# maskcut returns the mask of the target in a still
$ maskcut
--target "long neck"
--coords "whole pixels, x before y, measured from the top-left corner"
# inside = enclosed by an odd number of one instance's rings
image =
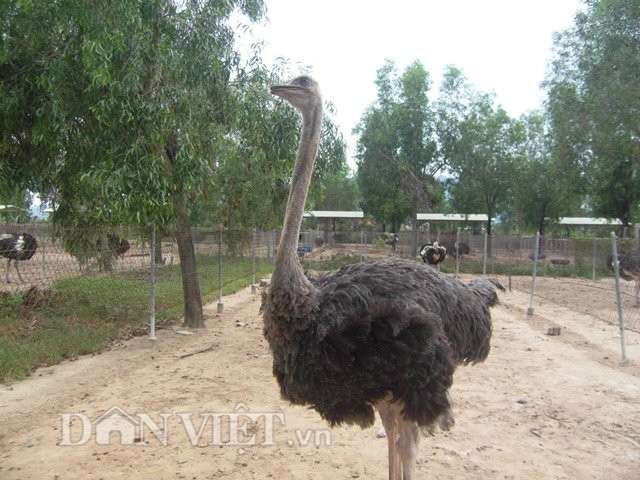
[[[302,274],[297,253],[298,239],[307,196],[314,167],[315,159],[318,149],[322,119],[322,107],[319,105],[307,112],[303,112],[303,122],[297,157],[294,168],[282,233],[276,259],[274,274],[278,274],[280,270],[291,272],[296,271]]]

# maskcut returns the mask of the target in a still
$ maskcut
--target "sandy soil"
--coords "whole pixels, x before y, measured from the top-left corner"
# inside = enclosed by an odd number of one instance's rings
[[[140,337],[115,346],[107,352],[39,370],[26,381],[0,387],[0,479],[211,479],[387,479],[386,439],[381,437],[380,423],[367,431],[353,426],[329,430],[314,412],[282,402],[271,374],[271,357],[261,334],[260,297],[247,289],[225,299],[223,315],[216,314],[216,304],[207,306],[207,327],[187,336],[178,333],[179,328],[161,331],[155,343]],[[416,478],[447,479],[608,479],[631,480],[640,478],[640,334],[627,332],[627,365],[620,364],[620,342],[616,327],[555,303],[539,301],[533,317],[526,317],[527,292],[517,290],[500,295],[502,304],[494,309],[494,335],[491,354],[484,364],[458,369],[452,394],[455,402],[456,425],[453,430],[422,439]],[[549,326],[561,326],[560,336],[547,336]]]

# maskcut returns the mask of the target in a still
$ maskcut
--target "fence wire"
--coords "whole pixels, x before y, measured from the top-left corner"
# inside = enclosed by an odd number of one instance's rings
[[[79,282],[100,289],[113,287],[113,308],[118,308],[118,296],[137,286],[149,290],[151,255],[155,255],[155,303],[158,310],[175,308],[182,305],[180,257],[174,231],[156,231],[156,249],[149,242],[150,232],[136,232],[125,228],[109,230],[61,230],[46,224],[5,224],[0,229],[1,239],[26,234],[32,235],[38,241],[34,254],[28,259],[5,265],[0,283],[0,301],[9,301],[10,294],[28,291],[32,286],[42,290],[59,288],[67,282]],[[535,248],[535,236],[523,236],[471,234],[433,235],[429,239],[404,232],[392,235],[368,231],[319,232],[307,231],[300,235],[299,253],[306,267],[319,270],[336,268],[345,262],[381,258],[394,255],[412,258],[421,243],[435,239],[448,248],[448,258],[441,268],[447,273],[483,274],[508,277],[513,289],[530,292]],[[610,238],[570,239],[541,238],[538,258],[536,296],[612,324],[617,324],[615,281],[611,267]],[[219,300],[239,283],[254,283],[270,271],[279,238],[279,231],[192,229],[192,236],[198,276],[205,303]],[[635,282],[622,279],[620,283],[626,329],[640,332],[640,312],[634,290]],[[620,249],[627,251],[638,251],[636,239],[620,241]],[[4,242],[2,256],[10,256]]]

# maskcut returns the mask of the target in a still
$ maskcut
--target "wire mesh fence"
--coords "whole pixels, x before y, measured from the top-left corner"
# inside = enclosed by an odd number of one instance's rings
[[[152,254],[155,261],[155,308],[159,311],[174,310],[178,315],[183,302],[179,248],[172,231],[156,232],[155,250],[150,241],[149,232],[135,232],[127,229],[99,230],[60,230],[48,224],[5,224],[0,231],[3,239],[2,256],[9,257],[6,239],[28,234],[36,238],[37,246],[29,259],[14,261],[4,267],[0,291],[4,302],[13,293],[26,291],[35,286],[42,291],[65,288],[75,291],[107,292],[112,309],[118,309],[124,303],[119,299],[137,288],[149,291]],[[535,236],[465,234],[431,236],[447,247],[448,258],[441,268],[448,274],[483,274],[506,277],[511,288],[530,292],[534,263],[537,267],[535,296],[613,324],[617,324],[616,283],[611,261],[610,238],[559,239],[541,238],[536,262]],[[270,271],[279,237],[279,231],[193,229],[192,237],[203,302],[215,301],[241,283],[255,283]],[[410,232],[391,235],[368,231],[331,232],[329,238],[309,230],[300,234],[299,253],[307,267],[320,270],[336,268],[344,262],[380,258],[392,255],[409,257],[417,249],[415,236]],[[637,305],[636,280],[620,278],[620,293],[626,328],[640,332],[640,309]],[[620,252],[638,252],[637,239],[620,241]],[[139,306],[142,315],[148,315],[146,306]]]

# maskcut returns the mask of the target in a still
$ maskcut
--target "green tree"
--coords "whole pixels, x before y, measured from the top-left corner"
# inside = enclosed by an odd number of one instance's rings
[[[441,158],[446,164],[451,175],[448,181],[451,203],[456,210],[462,213],[478,213],[479,209],[488,216],[487,233],[491,234],[493,220],[499,212],[500,207],[510,199],[518,150],[523,140],[523,129],[521,124],[508,116],[504,109],[495,106],[493,96],[476,92],[469,85],[461,71],[454,67],[449,67],[445,73],[437,105],[437,127]]]
[[[277,100],[268,91],[268,84],[283,83],[282,72],[275,73],[257,69],[236,80],[237,99],[234,106],[235,118],[230,141],[219,159],[214,173],[215,187],[220,193],[217,204],[211,208],[220,223],[233,228],[259,226],[263,228],[280,228],[286,205],[293,163],[298,144],[300,127],[300,116],[289,104]],[[314,180],[309,202],[313,202],[331,179],[332,173],[341,171],[346,168],[346,146],[341,134],[331,118],[331,104],[326,107],[328,114],[324,116],[320,147],[314,172]]]
[[[3,3],[1,14],[6,28],[0,58],[3,100],[1,105],[7,119],[2,126],[2,152],[10,160],[1,173],[46,196],[55,196],[59,206],[53,218],[58,225],[89,226],[127,223],[144,227],[154,224],[161,228],[175,223],[182,270],[186,323],[195,327],[204,324],[190,229],[189,207],[210,185],[216,158],[226,144],[232,113],[233,91],[229,80],[240,67],[240,56],[234,51],[233,31],[226,21],[237,7],[253,21],[265,13],[262,0],[220,2],[211,0],[189,1],[180,7],[168,0],[133,1],[125,0],[113,4],[63,0],[55,2],[36,1]]]
[[[529,228],[534,228],[544,236],[546,224],[556,219],[560,216],[569,214],[577,210],[580,197],[575,196],[572,181],[572,176],[565,166],[552,157],[551,138],[549,133],[546,119],[540,111],[533,111],[524,116],[520,120],[525,130],[525,138],[516,167],[516,175],[514,176],[512,208],[508,209],[506,214],[512,213],[518,218],[520,227]]]
[[[328,174],[325,182],[323,182],[323,188],[315,193],[313,201],[313,206],[315,210],[343,210],[350,211],[357,210],[360,199],[358,187],[355,177],[349,175],[346,167],[340,171],[334,172]]]
[[[436,194],[433,188],[435,184],[434,176],[441,166],[437,161],[434,134],[435,119],[429,104],[428,94],[431,84],[428,73],[418,60],[407,67],[402,75],[398,77],[393,62],[387,61],[377,74],[378,102],[366,111],[357,130],[360,136],[358,143],[358,179],[363,199],[363,209],[383,223],[390,223],[394,232],[408,217],[415,224],[416,215],[420,209],[430,210],[432,201]],[[417,228],[412,230],[417,236]]]
[[[629,225],[640,199],[640,0],[586,0],[585,9],[576,16],[574,27],[556,36],[554,43],[555,53],[551,69],[546,81],[549,98],[548,102],[554,137],[554,156],[561,163],[578,165],[586,183],[584,193],[594,214],[619,218],[625,227]]]
[[[396,161],[396,155],[399,147],[395,122],[394,109],[396,94],[394,79],[397,75],[395,64],[389,60],[377,73],[376,84],[378,88],[378,101],[366,110],[354,132],[359,135],[356,154],[357,164],[357,180],[362,196],[362,210],[372,216],[386,228],[389,224],[393,232],[397,231],[401,222],[405,220],[409,211],[409,200],[400,183]]]

